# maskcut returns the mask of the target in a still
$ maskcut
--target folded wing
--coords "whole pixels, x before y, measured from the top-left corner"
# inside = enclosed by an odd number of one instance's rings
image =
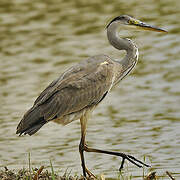
[[[36,100],[32,108],[28,111],[26,113],[17,128],[17,133],[24,134],[22,133],[31,135],[38,131],[45,123],[54,119],[76,112],[80,111],[85,108],[96,105],[102,100],[110,89],[112,85],[113,77],[113,65],[111,61],[108,61],[107,57],[105,56],[97,58],[97,56],[89,59],[75,66],[68,70],[63,74],[56,80],[51,83],[40,95]]]

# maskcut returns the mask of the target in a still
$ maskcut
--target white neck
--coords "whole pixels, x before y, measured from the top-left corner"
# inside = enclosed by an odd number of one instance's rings
[[[125,38],[120,38],[118,31],[120,24],[116,22],[113,22],[108,26],[107,31],[107,36],[109,41],[112,46],[119,50],[125,50],[127,54],[126,55],[122,60],[118,61],[117,62],[122,65],[122,71],[125,72],[126,75],[129,74],[136,64],[138,59],[138,49],[136,45],[132,40]],[[124,25],[120,28],[122,28],[126,25]]]

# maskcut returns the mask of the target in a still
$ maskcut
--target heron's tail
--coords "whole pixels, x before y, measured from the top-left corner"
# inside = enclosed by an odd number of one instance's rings
[[[40,108],[38,107],[33,107],[28,111],[27,111],[22,119],[18,125],[17,128],[16,134],[20,134],[20,136],[23,134],[33,135],[34,134],[45,124],[48,122],[43,118],[45,117],[41,116]]]

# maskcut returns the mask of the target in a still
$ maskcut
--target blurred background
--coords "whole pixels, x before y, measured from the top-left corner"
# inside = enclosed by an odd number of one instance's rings
[[[111,46],[107,41],[105,26],[113,17],[123,14],[131,15],[150,24],[158,26],[168,30],[169,34],[164,34],[146,31],[133,34],[133,38],[139,48],[139,61],[133,73],[121,82],[96,109],[88,125],[87,138],[89,146],[110,150],[129,153],[142,160],[146,156],[147,161],[161,176],[166,170],[176,173],[180,173],[180,72],[180,63],[179,59],[180,47],[180,32],[179,23],[180,15],[179,11],[180,7],[179,0],[97,0],[2,0],[0,4],[0,167],[18,168],[27,167],[28,153],[31,153],[32,166],[49,165],[50,158],[56,170],[62,173],[68,168],[73,173],[82,174],[78,149],[80,134],[80,123],[76,121],[64,127],[53,123],[49,123],[33,136],[18,137],[15,133],[17,125],[23,115],[32,105],[37,96],[51,81],[55,79],[67,68],[93,55],[102,54],[107,54],[116,59],[122,59],[122,54]],[[121,159],[105,155],[85,153],[87,166],[95,174],[104,173],[106,177],[116,178]],[[128,170],[137,180],[142,174],[142,170],[128,163]]]

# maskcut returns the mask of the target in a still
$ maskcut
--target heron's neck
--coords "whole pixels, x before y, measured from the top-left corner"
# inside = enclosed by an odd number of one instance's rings
[[[127,53],[125,57],[120,61],[119,62],[125,69],[130,67],[136,64],[138,59],[138,49],[134,42],[132,40],[125,38],[120,38],[119,36],[118,29],[119,25],[116,23],[111,23],[107,30],[107,36],[109,41],[112,46],[119,50],[125,50]]]

